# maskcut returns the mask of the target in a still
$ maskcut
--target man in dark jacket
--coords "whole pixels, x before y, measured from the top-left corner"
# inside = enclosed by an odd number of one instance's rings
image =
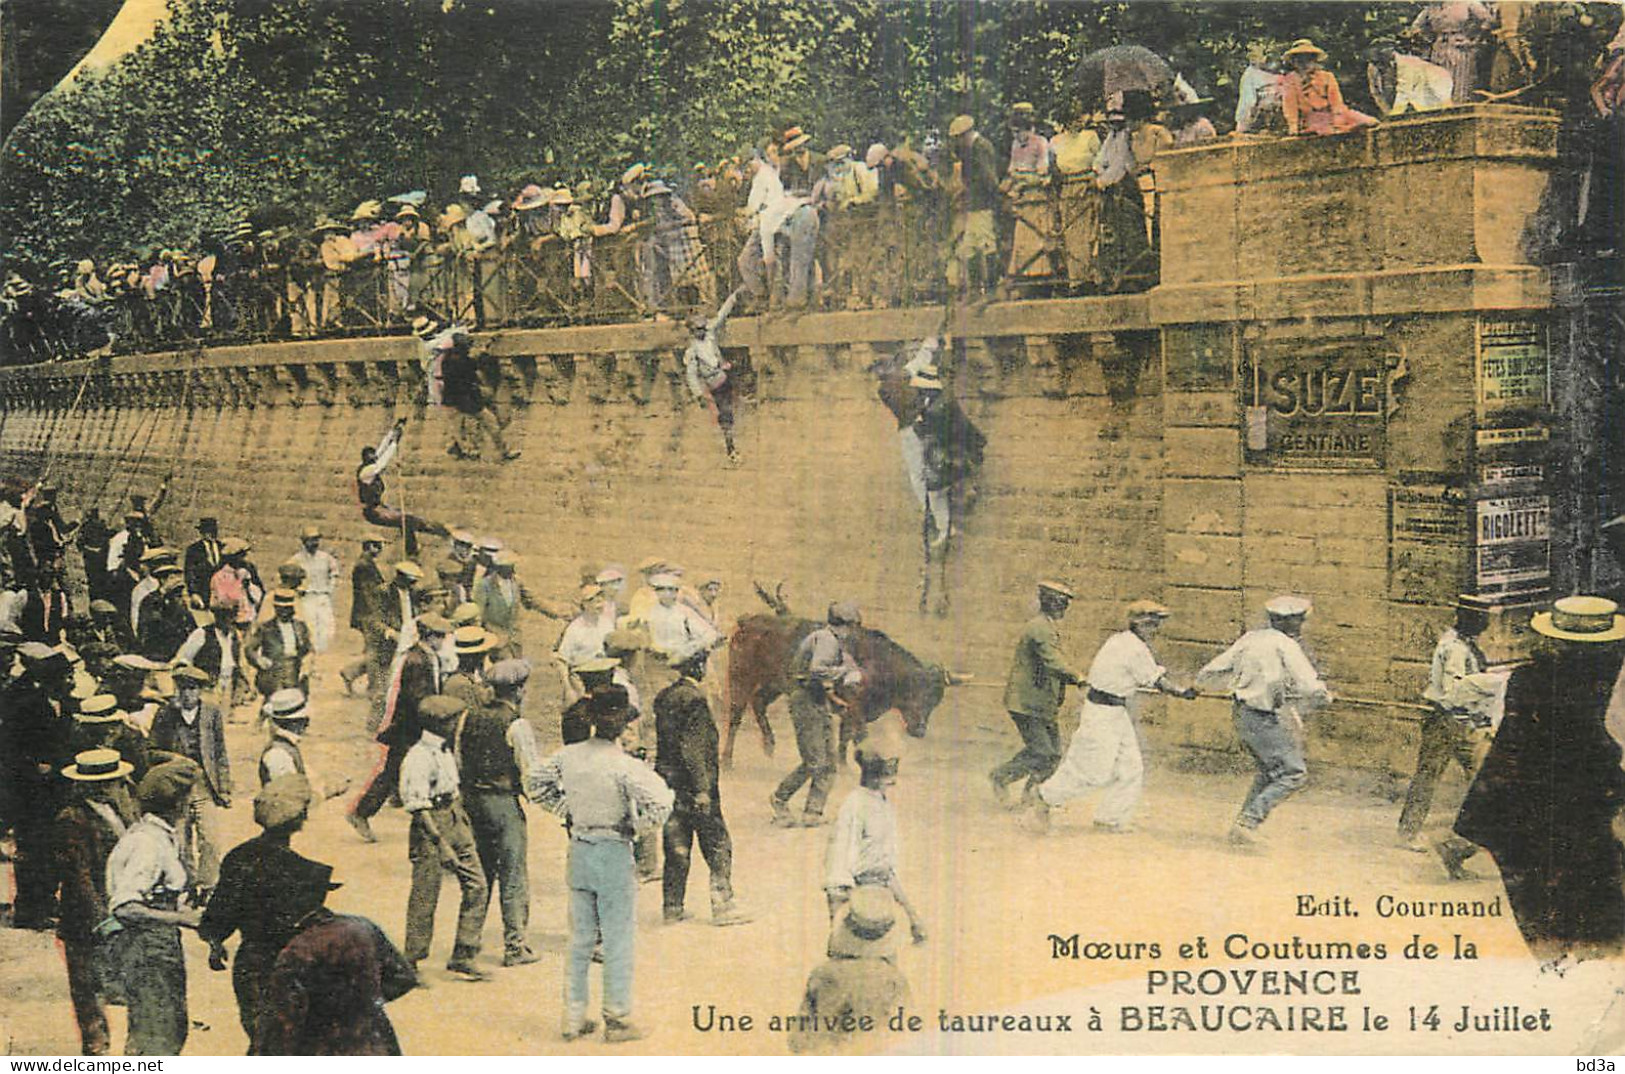
[[[1609,695],[1625,659],[1625,620],[1614,600],[1574,595],[1556,601],[1551,611],[1535,614],[1530,625],[1541,638],[1530,663],[1514,670],[1507,686],[1504,717],[1491,748],[1468,791],[1454,826],[1455,833],[1487,849],[1498,865],[1517,924],[1531,952],[1544,962],[1568,957],[1611,957],[1625,949],[1625,864],[1613,827],[1625,803],[1625,773],[1621,767],[1621,747],[1604,726]]]
[[[388,598],[388,587],[376,559],[384,543],[374,536],[361,540],[361,554],[351,572],[352,599],[349,623],[352,629],[361,634],[364,648],[362,658],[340,670],[347,693],[351,690],[356,679],[367,675],[370,690],[376,690],[378,682],[387,677],[389,663],[393,656],[393,647],[383,635],[385,608]]]
[[[201,768],[201,777],[193,785],[192,800],[179,835],[183,860],[197,892],[205,896],[218,882],[220,871],[218,810],[231,807],[232,781],[224,734],[225,719],[219,707],[203,702],[203,692],[214,683],[211,675],[195,667],[183,666],[173,672],[177,694],[158,709],[150,734],[152,747],[192,759]]]
[[[960,164],[958,188],[947,184],[954,197],[956,211],[953,217],[953,228],[945,258],[949,288],[956,292],[963,286],[970,297],[989,298],[998,279],[997,238],[994,226],[994,212],[1000,198],[998,173],[992,144],[975,129],[974,120],[968,115],[959,115],[948,127],[950,154],[943,159]]]
[[[266,698],[280,689],[297,688],[308,695],[309,679],[306,663],[313,651],[309,627],[296,617],[297,593],[280,588],[272,593],[274,617],[256,627],[245,647],[245,656],[258,670],[256,685],[261,695]]]
[[[107,1055],[110,1047],[109,1027],[101,1001],[104,976],[99,965],[95,929],[107,917],[106,860],[124,832],[139,816],[127,782],[132,768],[113,750],[82,751],[61,773],[71,786],[67,803],[57,815],[53,834],[56,878],[60,884],[58,931],[66,964],[70,993],[85,1055]]]
[[[213,517],[203,517],[198,520],[197,526],[200,536],[186,548],[184,555],[184,573],[186,588],[195,607],[202,608],[208,605],[210,598],[210,581],[223,562],[222,543],[219,537],[217,520]]]
[[[40,929],[48,928],[53,911],[56,880],[52,858],[52,828],[57,810],[59,788],[54,772],[69,754],[67,704],[72,682],[72,666],[62,651],[33,641],[18,646],[17,655],[23,660],[23,673],[0,691],[0,807],[0,816],[10,822],[15,840],[15,880],[14,927]]]
[[[383,1006],[419,984],[410,964],[376,924],[360,916],[338,915],[323,907],[307,913],[278,957],[262,997],[262,1010],[254,1048],[258,1055],[400,1055],[400,1045]]]
[[[456,742],[463,798],[489,894],[500,886],[500,907],[503,924],[505,966],[529,964],[540,959],[528,946],[529,901],[526,819],[520,801],[525,776],[541,761],[533,730],[520,713],[531,667],[523,660],[511,659],[495,663],[485,674],[481,690],[459,692],[452,687],[457,676],[447,680],[445,693],[470,703]]]
[[[713,716],[701,685],[709,652],[708,648],[673,654],[669,664],[679,675],[678,680],[660,692],[653,702],[657,736],[656,772],[674,792],[674,807],[664,826],[663,912],[666,923],[682,921],[692,848],[696,837],[710,872],[712,923],[721,927],[751,920],[736,907],[731,880],[732,844],[721,809],[719,785],[718,736]]]
[[[220,882],[206,906],[198,933],[210,947],[209,967],[219,972],[227,967],[226,941],[235,931],[243,936],[233,964],[232,979],[241,1021],[250,1042],[249,1054],[257,1054],[257,1031],[264,1008],[263,996],[278,955],[305,916],[322,905],[331,885],[332,867],[305,858],[291,849],[291,838],[305,823],[312,798],[311,786],[301,773],[276,777],[262,787],[254,800],[254,819],[263,833],[230,850],[220,867]]]
[[[1074,597],[1072,589],[1056,581],[1043,581],[1038,584],[1039,614],[1029,621],[1018,639],[1003,701],[1021,737],[1023,748],[1004,764],[992,771],[989,777],[996,799],[1008,806],[1007,786],[1025,777],[1027,781],[1025,798],[1032,795],[1054,772],[1062,757],[1057,715],[1067,686],[1082,685],[1083,675],[1067,665],[1062,650],[1058,624],[1065,616]]]
[[[415,620],[418,641],[401,660],[392,710],[388,713],[375,739],[387,748],[384,762],[349,815],[349,822],[364,841],[375,842],[369,820],[396,791],[401,764],[406,754],[422,735],[423,727],[417,711],[423,700],[439,693],[444,676],[438,648],[451,629],[449,622],[438,613],[426,613]]]

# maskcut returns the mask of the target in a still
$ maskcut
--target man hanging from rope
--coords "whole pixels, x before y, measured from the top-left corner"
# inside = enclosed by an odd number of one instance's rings
[[[397,454],[406,421],[404,417],[398,419],[376,447],[366,446],[361,449],[360,464],[356,473],[356,493],[363,517],[372,524],[390,529],[402,531],[406,555],[413,558],[417,553],[417,533],[426,533],[438,536],[449,536],[449,530],[444,525],[408,514],[383,502],[385,487],[383,474]]]

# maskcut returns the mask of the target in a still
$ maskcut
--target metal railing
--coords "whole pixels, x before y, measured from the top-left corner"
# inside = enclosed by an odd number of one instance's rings
[[[314,242],[246,248],[207,280],[184,267],[158,292],[113,284],[98,302],[42,295],[5,299],[3,342],[10,365],[93,355],[144,353],[179,347],[405,333],[416,316],[428,313],[481,329],[615,323],[710,309],[740,281],[737,254],[749,234],[749,224],[734,213],[699,218],[699,255],[668,280],[662,247],[643,220],[611,236],[572,239],[512,231],[484,251],[458,250],[446,241],[380,248],[338,271],[325,270]],[[1000,298],[1139,292],[1157,283],[1157,195],[1154,188],[1105,191],[1074,179],[1007,197],[1000,219]],[[896,308],[944,301],[948,213],[931,199],[899,199],[822,212],[817,255],[819,286],[813,308],[829,310]],[[1112,200],[1140,193],[1145,214],[1111,212]],[[778,303],[774,294],[745,303],[769,309]],[[1122,232],[1145,226],[1143,239]]]

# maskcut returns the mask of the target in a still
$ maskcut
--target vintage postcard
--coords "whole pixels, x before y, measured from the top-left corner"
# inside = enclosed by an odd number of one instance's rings
[[[9,1055],[1569,1054],[1609,1071],[1625,1043],[1625,325],[1621,324],[1625,13],[1617,3],[1118,3],[967,0],[8,0],[0,9],[4,141],[0,177],[0,1044]]]

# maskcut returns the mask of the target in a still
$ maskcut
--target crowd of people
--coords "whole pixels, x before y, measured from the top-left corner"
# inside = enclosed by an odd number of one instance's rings
[[[373,198],[304,226],[245,217],[199,237],[194,247],[90,255],[55,265],[56,279],[30,280],[12,270],[0,294],[10,362],[33,361],[179,345],[198,340],[266,339],[405,330],[422,314],[479,327],[625,319],[715,308],[717,296],[738,287],[757,309],[888,308],[967,294],[987,298],[1016,291],[1085,294],[1145,289],[1158,281],[1156,155],[1220,137],[1207,97],[1178,75],[1167,85],[1124,88],[1095,103],[1060,106],[1046,118],[1028,101],[1013,104],[996,134],[964,114],[924,134],[813,150],[813,134],[794,124],[772,132],[746,154],[699,164],[676,176],[633,162],[615,180],[533,181],[499,193],[466,174],[447,198],[417,190]],[[1575,93],[1602,125],[1618,124],[1625,38],[1616,35],[1583,85],[1571,86],[1576,59],[1552,42],[1573,39],[1584,16],[1547,11],[1553,5],[1473,2],[1424,4],[1406,39],[1373,41],[1364,56],[1373,115],[1350,107],[1322,49],[1306,38],[1282,47],[1258,42],[1240,79],[1232,136],[1338,135],[1394,116],[1485,100],[1551,104]]]
[[[400,1049],[383,1004],[429,981],[436,906],[446,872],[459,886],[458,924],[444,966],[450,978],[485,982],[492,972],[478,963],[490,902],[497,895],[505,968],[532,964],[526,803],[558,816],[568,837],[569,944],[561,1037],[635,1041],[633,958],[637,885],[659,880],[664,921],[685,921],[694,846],[709,867],[709,923],[740,926],[753,917],[736,893],[730,826],[723,813],[717,712],[730,632],[718,577],[691,578],[667,557],[585,567],[572,600],[532,594],[502,540],[403,516],[392,524],[416,539],[414,558],[383,564],[384,536],[368,532],[349,574],[349,625],[360,638],[360,659],[340,665],[334,604],[343,568],[311,525],[268,585],[252,560],[253,547],[202,516],[185,546],[163,540],[167,481],[151,495],[133,495],[118,531],[91,514],[67,523],[52,484],[8,485],[0,499],[0,822],[14,844],[12,927],[56,930],[86,1054],[111,1047],[104,1001],[126,1006],[128,1054],[178,1054],[189,1032],[183,929],[197,932],[216,971],[229,968],[244,1030],[256,1054],[393,1054]],[[1548,963],[1617,953],[1625,943],[1625,872],[1614,824],[1625,795],[1620,729],[1604,719],[1625,655],[1625,618],[1611,598],[1568,596],[1534,617],[1533,660],[1509,671],[1489,668],[1476,641],[1490,622],[1487,602],[1464,595],[1433,656],[1416,773],[1397,824],[1402,846],[1437,855],[1448,877],[1462,879],[1479,848],[1493,855],[1529,950]],[[1173,608],[1137,599],[1082,673],[1071,665],[1060,627],[1077,593],[1064,581],[1037,584],[1038,615],[1019,631],[1004,699],[1023,748],[990,774],[993,796],[1041,834],[1054,811],[1098,792],[1094,828],[1113,835],[1133,832],[1145,775],[1138,697],[1147,692],[1194,700],[1204,687],[1232,703],[1237,738],[1259,769],[1227,835],[1238,854],[1265,851],[1264,822],[1308,781],[1304,721],[1335,698],[1299,641],[1311,602],[1286,594],[1265,604],[1268,627],[1248,632],[1186,682],[1176,681],[1151,647]],[[903,754],[897,719],[885,716],[856,734],[859,783],[826,818],[841,751],[837,734],[870,685],[858,605],[839,601],[793,648],[789,707],[800,761],[770,795],[764,819],[784,828],[829,828],[824,881],[830,916],[830,962],[812,972],[803,1013],[866,1012],[907,992],[886,934],[904,917],[916,943],[928,933],[903,881],[893,786]],[[292,845],[311,811],[338,797],[358,839],[378,842],[371,821],[391,802],[410,816],[403,947],[371,921],[325,908],[335,871]],[[336,669],[346,694],[366,680],[365,727],[383,754],[368,772],[320,774],[306,754],[313,738],[338,733],[310,689],[321,668]],[[1472,781],[1461,812],[1443,839],[1422,837],[1437,780],[1453,760]],[[226,851],[218,831],[247,781],[260,835]],[[227,736],[258,737],[255,777],[232,772]],[[1058,722],[1068,687],[1080,691],[1076,731],[1063,749]],[[603,962],[602,1023],[587,1010],[590,965]],[[791,1038],[798,1051],[838,1046],[840,1036],[807,1031]],[[1604,526],[1603,537],[1625,566],[1625,515]],[[68,549],[82,559],[85,599],[69,598]],[[525,613],[551,620],[552,646],[537,646]],[[443,540],[444,556],[425,569],[429,540]]]

